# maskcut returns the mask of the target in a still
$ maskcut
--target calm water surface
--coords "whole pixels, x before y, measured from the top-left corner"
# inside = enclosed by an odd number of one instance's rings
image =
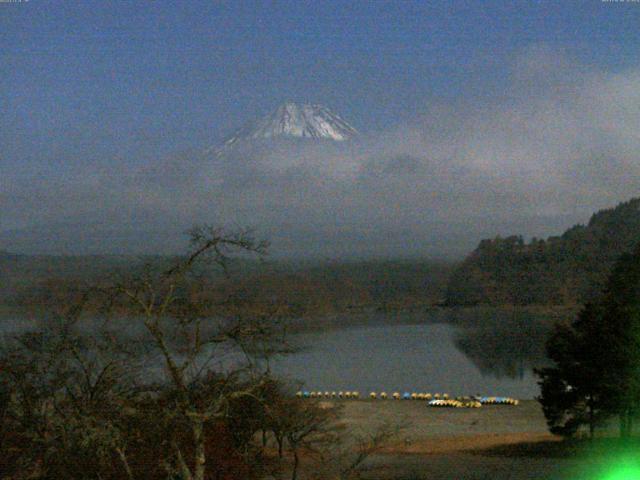
[[[291,379],[302,381],[307,390],[356,390],[362,393],[372,391],[445,392],[455,395],[483,394],[532,398],[538,394],[537,380],[530,369],[537,360],[527,352],[523,352],[519,343],[508,338],[502,343],[500,358],[495,357],[496,345],[486,345],[487,355],[483,356],[483,345],[474,344],[474,338],[482,338],[477,331],[440,323],[424,323],[349,327],[322,332],[306,333],[296,335],[299,344],[305,347],[303,351],[274,362],[274,371]],[[532,352],[542,351],[539,345],[532,345]],[[461,350],[467,346],[469,356]],[[509,344],[515,347],[509,352]]]
[[[551,326],[550,319],[525,313],[497,313],[478,309],[455,315],[447,311],[435,316],[427,314],[378,314],[359,316],[352,315],[341,318],[338,324],[320,331],[294,334],[294,343],[302,348],[301,352],[272,361],[272,371],[291,380],[303,382],[305,389],[327,391],[356,390],[366,395],[371,391],[448,393],[452,395],[471,395],[475,394],[532,398],[539,394],[532,367],[545,365],[544,342]],[[15,333],[35,327],[34,323],[25,319],[11,318],[0,322],[0,333]]]

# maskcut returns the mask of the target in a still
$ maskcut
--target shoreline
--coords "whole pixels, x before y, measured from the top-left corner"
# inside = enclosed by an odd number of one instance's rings
[[[490,306],[426,306],[422,305],[403,308],[382,310],[373,306],[365,308],[316,316],[307,316],[290,320],[289,325],[291,333],[303,333],[328,331],[346,328],[353,328],[371,326],[413,325],[420,324],[437,324],[441,323],[458,326],[476,326],[482,322],[481,317],[485,315],[533,315],[541,317],[549,317],[544,323],[552,324],[565,319],[574,317],[578,312],[579,306],[549,306],[539,305],[523,306],[507,305],[494,307]]]

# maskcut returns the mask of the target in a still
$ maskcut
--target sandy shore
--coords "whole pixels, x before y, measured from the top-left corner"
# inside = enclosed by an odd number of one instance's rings
[[[441,409],[429,408],[422,401],[343,401],[343,422],[354,431],[366,434],[385,424],[403,426],[396,439],[368,461],[364,470],[364,478],[373,480],[386,479],[490,479],[494,480],[511,479],[558,479],[576,478],[580,462],[570,456],[556,454],[563,448],[560,439],[548,434],[544,417],[538,403],[534,401],[524,401],[518,406],[485,406],[479,409]]]
[[[426,401],[398,400],[352,401],[346,400],[339,403],[343,405],[343,420],[351,428],[364,430],[373,428],[377,425],[385,423],[404,426],[403,436],[411,441],[438,436],[485,434],[533,433],[546,434],[547,429],[545,420],[538,402],[531,400],[522,401],[519,406],[484,406],[477,409],[433,408],[427,407]]]

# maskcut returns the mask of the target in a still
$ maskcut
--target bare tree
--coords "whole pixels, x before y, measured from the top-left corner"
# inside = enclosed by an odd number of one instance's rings
[[[318,402],[308,401],[302,401],[295,399],[287,412],[282,412],[280,419],[285,438],[293,457],[291,480],[297,480],[300,463],[300,456],[302,452],[321,455],[323,448],[335,441],[335,421],[338,411],[336,407],[330,408],[321,406]]]
[[[316,478],[312,473],[317,470],[322,472],[322,478],[337,478],[344,480],[359,478],[363,464],[373,455],[379,452],[402,431],[403,425],[382,424],[368,433],[359,433],[345,427],[341,420],[341,408],[327,402],[296,398],[291,395],[279,395],[266,404],[267,422],[278,444],[279,458],[283,458],[283,446],[287,447],[292,456],[291,475],[292,480],[296,480],[300,474],[302,457],[313,459],[313,464],[306,469],[308,478]]]
[[[287,308],[279,303],[213,296],[207,280],[215,269],[229,276],[233,262],[245,255],[264,255],[268,244],[255,240],[249,231],[231,233],[203,226],[192,231],[191,252],[170,262],[156,262],[93,288],[73,291],[66,305],[51,301],[49,315],[41,328],[17,336],[0,348],[0,461],[16,466],[14,478],[63,478],[204,480],[224,472],[224,459],[241,458],[241,465],[249,465],[251,455],[264,455],[268,463],[267,435],[272,434],[278,446],[279,459],[273,459],[277,471],[291,458],[291,480],[298,480],[302,458],[321,462],[330,457],[337,477],[353,478],[366,458],[377,451],[388,437],[387,431],[347,444],[340,442],[339,410],[326,403],[294,398],[289,388],[270,374],[270,359],[294,351],[287,343]],[[255,435],[263,431],[263,444],[258,443]],[[250,477],[249,470],[233,476]]]
[[[360,470],[366,460],[383,449],[392,440],[398,436],[402,429],[401,425],[382,424],[371,433],[364,435],[350,435],[351,439],[355,446],[344,448],[340,451],[333,454],[333,462],[339,464],[339,476],[340,480],[348,480],[360,477]]]
[[[127,477],[131,478],[126,452],[126,443],[119,431],[129,403],[135,393],[127,379],[127,373],[131,367],[129,360],[117,355],[109,338],[96,332],[90,335],[81,331],[78,325],[80,308],[75,305],[62,314],[48,319],[45,327],[37,331],[24,333],[5,342],[0,359],[0,375],[6,396],[4,422],[11,430],[13,443],[23,443],[27,446],[23,450],[12,448],[23,455],[17,461],[34,476],[48,476],[64,475],[68,469],[80,467],[85,462],[95,466],[110,463],[115,452]]]
[[[140,327],[141,336],[138,343],[146,346],[148,358],[162,364],[159,380],[165,392],[170,394],[170,408],[164,413],[180,422],[191,432],[192,449],[187,459],[187,449],[175,439],[170,442],[174,457],[166,463],[185,480],[204,480],[206,471],[206,446],[208,441],[205,424],[223,419],[227,416],[231,402],[242,397],[257,397],[265,376],[264,367],[270,356],[287,351],[283,336],[279,336],[278,308],[245,311],[235,306],[232,310],[209,299],[201,289],[197,267],[213,264],[227,274],[232,257],[247,254],[264,255],[268,246],[266,242],[256,240],[249,231],[228,232],[210,227],[197,227],[191,231],[191,252],[169,267],[161,270],[148,268],[139,276],[119,281],[109,289],[110,312],[128,316],[133,324]]]
[[[191,252],[168,263],[158,261],[82,292],[74,291],[68,305],[50,305],[53,317],[47,319],[45,326],[12,339],[0,351],[0,383],[3,402],[2,447],[8,431],[15,434],[8,442],[14,452],[18,442],[23,442],[21,474],[37,478],[87,478],[180,478],[184,480],[202,480],[218,466],[208,463],[207,451],[228,451],[231,408],[251,402],[261,405],[265,385],[269,380],[269,358],[291,350],[286,344],[284,314],[279,304],[253,304],[248,306],[213,296],[205,279],[217,270],[229,275],[231,263],[248,255],[264,256],[269,244],[255,239],[249,230],[230,232],[205,226],[191,230]],[[250,439],[257,422],[252,423],[245,436]],[[149,457],[158,462],[149,466]]]

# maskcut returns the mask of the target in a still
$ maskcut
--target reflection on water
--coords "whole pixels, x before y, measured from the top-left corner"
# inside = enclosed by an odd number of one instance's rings
[[[532,398],[538,394],[538,387],[531,368],[545,364],[544,344],[554,318],[526,313],[505,313],[475,310],[470,312],[450,312],[449,323],[434,323],[423,316],[421,323],[412,318],[405,324],[395,318],[385,323],[377,319],[373,325],[364,326],[356,321],[356,326],[319,332],[297,334],[298,343],[306,347],[304,351],[277,361],[274,365],[275,372],[304,382],[306,388],[313,390],[405,391],[444,392],[452,394],[478,394],[516,396],[522,398]]]
[[[532,367],[545,365],[544,344],[553,322],[562,316],[538,315],[520,311],[501,311],[477,309],[468,309],[463,311],[443,310],[426,314],[381,313],[370,315],[351,315],[322,324],[325,329],[294,334],[295,343],[305,348],[296,354],[276,359],[271,367],[275,373],[304,382],[306,388],[318,390],[399,391],[446,392],[454,395],[465,394],[499,395],[532,398],[539,393]],[[0,329],[5,333],[26,329],[25,320],[0,321]]]
[[[547,365],[544,346],[554,323],[565,314],[536,314],[520,310],[486,310],[476,309],[468,312],[454,322],[458,327],[454,337],[455,346],[463,352],[483,374],[495,376],[499,378],[505,377],[523,379],[533,368]]]

